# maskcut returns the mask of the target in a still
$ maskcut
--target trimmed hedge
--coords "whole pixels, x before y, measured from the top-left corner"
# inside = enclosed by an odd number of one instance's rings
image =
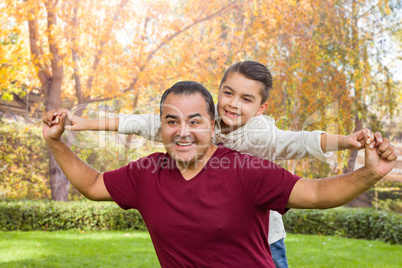
[[[351,238],[358,238],[370,240],[379,240],[393,244],[402,244],[402,216],[396,213],[385,211],[370,209],[335,208],[337,209],[319,210],[298,210],[294,209],[285,214],[283,217],[284,224],[287,232],[301,234],[314,234],[346,237]]]
[[[24,201],[20,202],[0,202],[0,230],[7,231],[19,230],[24,231],[32,231],[36,230],[45,231],[51,231],[75,229],[90,231],[88,230],[146,230],[145,224],[139,212],[135,210],[123,210],[114,203],[110,202],[93,202],[89,201],[77,202],[32,201]]]
[[[71,202],[36,201],[6,202],[2,201],[0,205],[0,231],[11,231],[15,230],[28,231],[38,230],[45,231],[67,230],[71,229],[88,230],[146,230],[146,226],[139,212],[135,210],[122,210],[113,202],[93,202],[89,201]],[[316,234],[375,240],[379,240],[393,244],[402,244],[402,216],[396,213],[369,209],[357,209],[338,208],[326,210],[301,210],[293,209],[283,216],[285,227],[289,233],[308,234]]]

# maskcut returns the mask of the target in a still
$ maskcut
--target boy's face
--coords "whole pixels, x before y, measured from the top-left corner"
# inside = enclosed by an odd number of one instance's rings
[[[230,132],[246,124],[253,116],[261,115],[265,110],[267,106],[267,103],[261,104],[262,98],[260,92],[264,86],[261,82],[246,78],[246,77],[236,72],[234,72],[228,76],[225,82],[220,87],[218,98],[217,110],[222,119],[222,129],[229,129]]]

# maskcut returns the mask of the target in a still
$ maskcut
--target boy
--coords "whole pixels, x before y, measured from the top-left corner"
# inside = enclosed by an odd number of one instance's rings
[[[272,77],[269,71],[263,64],[253,61],[244,61],[235,64],[228,68],[223,77],[219,89],[218,102],[216,106],[217,114],[215,121],[215,130],[214,143],[222,143],[228,148],[272,161],[282,159],[300,159],[311,155],[322,159],[331,155],[326,152],[345,149],[356,150],[364,148],[364,132],[372,133],[366,130],[361,130],[348,136],[329,135],[322,131],[302,132],[281,131],[275,127],[274,120],[267,116],[262,115],[267,107],[267,98],[272,86]],[[68,111],[67,116],[73,125],[65,127],[70,130],[104,130],[117,131],[122,134],[135,134],[151,140],[160,141],[160,120],[159,115],[121,115],[115,118],[96,120],[87,120],[74,116]],[[270,216],[268,240],[276,267],[287,267],[287,261],[285,247],[283,240],[286,236],[281,215],[271,211]],[[49,113],[43,118],[45,123],[52,122],[63,110],[53,113]],[[376,132],[375,137],[378,143],[382,142],[381,134]],[[371,147],[373,148],[376,142],[372,142]]]

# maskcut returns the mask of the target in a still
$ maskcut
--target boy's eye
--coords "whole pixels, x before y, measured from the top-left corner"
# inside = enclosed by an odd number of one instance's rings
[[[224,91],[224,94],[230,96],[232,95],[232,93],[228,91]]]
[[[248,102],[252,102],[251,99],[247,98],[243,98],[244,101]]]

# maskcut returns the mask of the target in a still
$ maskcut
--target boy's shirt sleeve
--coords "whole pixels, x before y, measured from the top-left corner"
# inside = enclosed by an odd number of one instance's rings
[[[152,140],[154,141],[161,142],[161,123],[159,115],[145,114],[119,114],[118,134],[134,134],[142,137],[148,140]]]
[[[267,116],[258,116],[251,119],[247,124],[231,133],[225,137],[220,137],[219,142],[223,143],[225,146],[237,151],[273,161],[292,159],[299,159],[313,156],[321,159],[325,159],[331,155],[331,153],[324,153],[321,148],[321,135],[325,131],[315,131],[311,132],[305,131],[284,131],[277,128],[273,119]]]

